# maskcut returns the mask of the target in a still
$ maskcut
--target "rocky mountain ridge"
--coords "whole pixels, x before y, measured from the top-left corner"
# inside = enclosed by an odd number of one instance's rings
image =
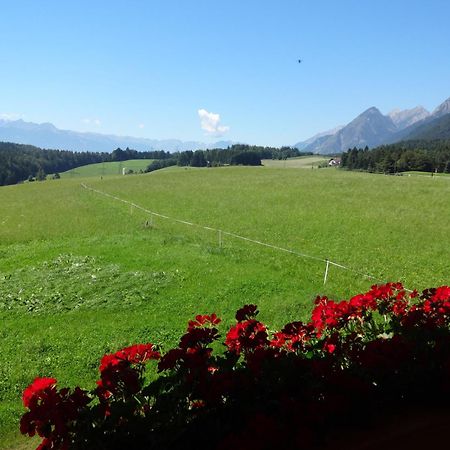
[[[376,107],[371,107],[358,116],[345,126],[331,134],[321,133],[295,145],[303,150],[321,154],[328,154],[339,153],[354,147],[363,148],[367,146],[371,148],[381,145],[424,136],[428,139],[440,139],[444,136],[450,135],[450,130],[446,128],[450,120],[440,119],[450,114],[450,98],[441,103],[431,114],[421,106],[404,110],[394,110],[384,116]]]

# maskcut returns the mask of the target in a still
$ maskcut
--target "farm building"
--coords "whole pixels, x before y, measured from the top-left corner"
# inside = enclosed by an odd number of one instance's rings
[[[331,158],[328,163],[328,166],[339,166],[341,163],[341,159],[339,158]]]

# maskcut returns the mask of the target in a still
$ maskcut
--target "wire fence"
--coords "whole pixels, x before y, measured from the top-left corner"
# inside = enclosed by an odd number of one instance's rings
[[[379,283],[385,283],[387,280],[382,280],[370,274],[368,274],[332,260],[305,253],[295,250],[282,247],[272,244],[264,242],[221,229],[202,225],[172,217],[147,209],[133,202],[129,201],[108,193],[88,186],[84,183],[80,183],[83,188],[90,191],[128,205],[132,208],[135,208],[144,212],[147,214],[174,222],[189,226],[211,231],[217,233],[218,237],[218,244],[221,248],[223,244],[223,236],[228,236],[233,238],[294,255],[301,258],[317,261],[325,264],[323,283],[325,285],[328,279],[330,265]],[[410,290],[405,288],[406,291],[413,292]]]

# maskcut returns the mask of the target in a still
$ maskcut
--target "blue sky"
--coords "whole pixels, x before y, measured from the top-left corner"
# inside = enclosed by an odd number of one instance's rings
[[[450,96],[450,2],[442,0],[338,1],[240,0],[206,1],[202,0],[46,1],[0,0],[0,118],[22,118],[28,121],[53,123],[59,128],[162,139],[173,138],[211,142],[222,139],[265,145],[289,145],[319,132],[348,122],[365,109],[376,105],[384,114],[395,108],[410,108],[420,104],[430,110]]]

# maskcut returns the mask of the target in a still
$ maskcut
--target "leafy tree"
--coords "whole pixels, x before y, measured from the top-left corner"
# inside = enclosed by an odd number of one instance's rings
[[[207,163],[204,153],[202,150],[198,150],[193,153],[193,155],[191,161],[191,166],[194,167],[206,167]]]
[[[126,154],[124,153],[126,152],[119,148],[118,148],[112,152],[111,156],[111,160],[114,161],[123,161],[127,160]]]
[[[147,166],[145,172],[150,172],[161,169],[166,167],[173,166],[177,165],[177,160],[174,158],[171,159],[155,160]]]
[[[259,166],[263,163],[261,163],[261,159],[257,153],[255,152],[244,152],[240,153],[237,153],[239,154],[233,156],[231,160],[231,164],[238,165],[242,165]]]
[[[40,167],[36,175],[36,180],[38,181],[42,181],[46,180],[46,175],[43,169],[41,168]]]
[[[180,166],[187,166],[191,165],[191,161],[193,156],[193,151],[184,151],[179,154],[178,160],[177,164]]]

